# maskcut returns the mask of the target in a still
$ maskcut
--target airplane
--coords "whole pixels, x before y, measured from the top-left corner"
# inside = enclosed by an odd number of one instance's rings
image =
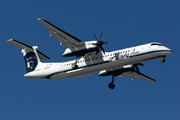
[[[74,77],[79,78],[83,77],[88,76],[95,72],[99,72],[97,76],[107,76],[112,75],[112,81],[108,85],[109,89],[114,89],[115,85],[114,83],[117,77],[123,75],[129,77],[133,79],[141,78],[148,81],[153,82],[157,81],[141,73],[138,66],[143,66],[142,62],[156,59],[161,58],[161,62],[165,63],[165,59],[168,55],[172,54],[172,50],[157,42],[154,42],[124,49],[109,52],[105,52],[104,48],[101,46],[109,43],[101,41],[102,32],[99,41],[94,33],[96,41],[90,41],[84,42],[50,23],[42,18],[36,19],[49,29],[50,36],[54,36],[58,40],[67,47],[67,48],[62,55],[64,57],[69,57],[76,56],[75,60],[64,62],[43,62],[40,60],[49,60],[50,58],[45,55],[38,50],[38,46],[30,46],[13,39],[6,41],[22,49],[22,51],[26,66],[26,71],[27,73],[23,76],[30,78],[53,79],[64,79]]]

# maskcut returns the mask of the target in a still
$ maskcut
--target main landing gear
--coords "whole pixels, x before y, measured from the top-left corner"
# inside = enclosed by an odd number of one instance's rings
[[[115,84],[114,83],[117,77],[117,75],[112,75],[112,82],[108,84],[108,86],[110,89],[114,89],[115,88]]]
[[[77,63],[79,59],[78,60],[78,56],[76,56],[75,64],[74,62],[71,67],[73,68],[71,69],[78,69],[78,67]]]

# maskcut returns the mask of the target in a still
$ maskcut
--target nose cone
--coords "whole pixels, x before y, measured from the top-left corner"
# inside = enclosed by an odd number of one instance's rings
[[[172,54],[173,51],[171,49],[167,48],[166,47],[166,51],[164,51],[165,56],[167,56],[171,54]]]

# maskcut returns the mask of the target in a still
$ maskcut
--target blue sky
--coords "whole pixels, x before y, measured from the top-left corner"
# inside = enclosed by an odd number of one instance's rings
[[[180,34],[180,9],[178,0],[135,0],[129,0],[125,1],[113,0],[109,1],[101,0],[93,0],[89,1],[79,0],[74,1],[70,0],[59,1],[53,0],[33,0],[29,1],[17,0],[7,0],[0,3],[1,18],[0,22],[1,63],[0,90],[0,118],[3,120],[37,120],[41,119],[45,120],[54,119],[52,120],[84,119],[88,120],[97,119],[109,120],[110,119],[117,120],[121,119],[128,120],[157,120],[161,119],[166,120],[179,120],[180,102],[179,71],[179,55],[178,57]],[[116,50],[156,41],[159,42],[173,50],[173,54],[167,57],[165,63],[161,63],[160,59],[144,62],[144,67],[139,67],[141,72],[157,80],[155,84],[141,79],[133,80],[123,76],[115,81],[116,88],[112,90],[107,87],[111,80],[111,76],[107,77],[100,77],[96,75],[99,73],[94,73],[90,76],[78,79],[72,78],[61,80],[54,80],[32,79],[24,77],[25,71],[24,61],[20,49],[6,42],[9,39],[13,38],[26,44],[39,46],[39,50],[51,58],[50,61],[54,62],[71,60],[75,57],[64,58],[60,56],[65,51],[65,46],[59,45],[59,41],[54,38],[49,36],[48,29],[35,20],[41,17],[78,38],[84,41],[93,40],[95,39],[93,35],[94,31],[98,37],[102,31],[103,33],[102,40],[108,42],[108,45],[104,45],[104,50],[109,51]]]

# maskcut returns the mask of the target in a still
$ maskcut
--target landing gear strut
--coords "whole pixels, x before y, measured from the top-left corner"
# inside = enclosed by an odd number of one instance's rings
[[[77,64],[78,60],[78,56],[76,56],[76,59],[74,65],[73,63],[71,67],[73,68],[71,69],[78,69],[78,65]]]
[[[115,87],[115,84],[113,84],[115,81],[117,77],[117,75],[113,75],[112,78],[112,82],[108,84],[108,87],[112,89],[116,88]]]
[[[162,63],[166,62],[165,61],[165,57],[167,56],[163,56],[161,60]]]

